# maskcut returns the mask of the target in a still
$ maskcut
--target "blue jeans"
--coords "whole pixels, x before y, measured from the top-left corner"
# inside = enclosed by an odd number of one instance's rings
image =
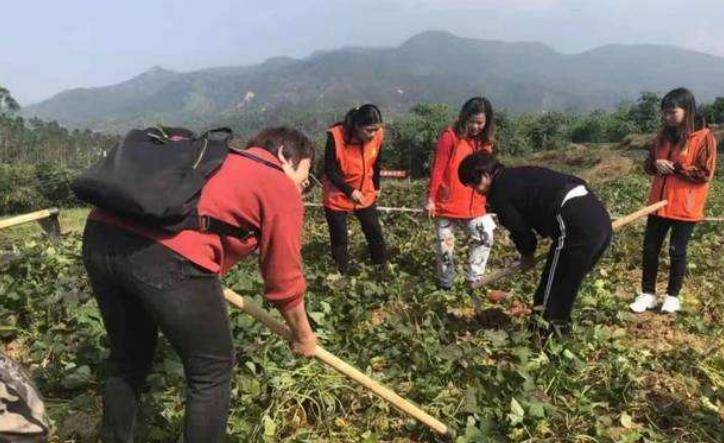
[[[186,443],[224,441],[230,394],[230,382],[234,359],[231,331],[220,281],[214,274],[197,266],[154,241],[104,223],[88,220],[83,239],[83,260],[103,318],[110,345],[107,378],[102,389],[103,411],[101,438],[103,442],[132,442],[139,398],[151,368],[160,329],[182,360],[186,381],[186,407],[184,425],[184,439]]]

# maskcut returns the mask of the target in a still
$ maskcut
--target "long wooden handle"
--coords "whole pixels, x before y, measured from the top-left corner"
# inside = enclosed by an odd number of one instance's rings
[[[57,217],[59,213],[59,209],[55,208],[50,208],[30,213],[7,218],[0,221],[0,229],[2,229],[33,221],[39,220],[51,217]]]
[[[360,384],[405,413],[426,425],[436,432],[445,435],[452,435],[451,430],[444,424],[428,414],[424,411],[388,388],[372,379],[360,371],[319,346],[317,346],[314,354],[316,358],[342,374]],[[227,301],[258,320],[274,332],[287,340],[291,340],[291,331],[283,324],[273,317],[267,312],[249,300],[229,289],[224,289],[224,295]]]
[[[616,220],[612,223],[612,227],[615,232],[630,223],[642,217],[650,214],[657,211],[662,208],[668,204],[668,200],[663,200],[643,208],[630,214],[620,218]]]
[[[668,204],[667,200],[663,200],[641,209],[618,219],[612,223],[612,229],[615,231],[619,230],[632,222],[642,217],[657,211]],[[496,281],[514,274],[520,271],[525,270],[518,264],[494,272],[476,282],[472,286],[475,288],[479,288],[490,284]],[[537,263],[545,258],[547,254],[543,253],[534,258],[534,262]]]
[[[378,211],[387,212],[396,212],[417,213],[424,213],[423,209],[415,208],[402,207],[398,207],[378,206],[377,209]],[[304,206],[309,207],[313,207],[320,208],[324,206],[319,203],[305,203]]]

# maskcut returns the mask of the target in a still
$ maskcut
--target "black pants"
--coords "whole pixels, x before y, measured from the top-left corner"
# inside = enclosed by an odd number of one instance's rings
[[[325,214],[329,229],[332,256],[339,270],[343,273],[347,271],[348,265],[348,246],[347,223],[347,212],[341,211],[336,211],[325,207]],[[367,241],[372,262],[376,264],[384,264],[386,261],[386,253],[385,244],[378,216],[378,212],[374,203],[372,206],[362,209],[354,211],[354,214],[359,221],[363,232]]]
[[[103,404],[103,419],[100,438],[104,442],[132,442],[139,398],[150,370],[160,329],[182,360],[186,379],[186,405],[184,427],[185,443],[204,442],[223,442],[230,399],[230,381],[234,357],[229,321],[220,283],[215,275],[202,269],[155,242],[100,222],[88,221],[83,240],[83,255],[89,278],[99,305],[110,344],[108,375],[102,390]]]
[[[534,305],[543,311],[543,316],[546,320],[567,325],[570,321],[571,312],[579,289],[585,276],[592,270],[612,240],[611,220],[604,206],[594,195],[590,194],[575,198],[566,202],[557,215],[557,226],[545,267],[534,298]]]
[[[670,260],[670,269],[668,282],[667,295],[677,297],[681,289],[686,270],[687,260],[687,246],[693,230],[696,223],[663,218],[655,216],[648,216],[644,240],[643,253],[642,291],[651,294],[656,294],[656,282],[659,263],[659,255],[667,232],[671,229],[669,252]]]

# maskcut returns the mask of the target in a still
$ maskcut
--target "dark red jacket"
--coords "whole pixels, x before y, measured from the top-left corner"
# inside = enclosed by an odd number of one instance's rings
[[[260,268],[265,284],[265,297],[279,309],[289,309],[301,303],[307,285],[302,272],[301,239],[304,211],[299,190],[289,177],[277,170],[238,155],[230,154],[222,165],[209,180],[203,189],[198,206],[199,215],[208,215],[237,226],[249,226],[259,229],[261,235],[243,240],[190,230],[174,234],[158,232],[118,218],[97,209],[91,213],[91,218],[119,226],[153,239],[194,263],[217,274],[223,274],[241,259],[258,249]],[[250,148],[247,152],[278,165],[278,160],[266,150],[259,148]]]

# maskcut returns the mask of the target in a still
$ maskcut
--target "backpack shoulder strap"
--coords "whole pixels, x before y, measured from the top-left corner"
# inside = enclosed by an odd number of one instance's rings
[[[214,217],[208,216],[197,216],[196,221],[197,225],[193,228],[201,232],[207,232],[219,235],[220,236],[228,236],[237,238],[243,241],[257,234],[257,230],[251,227],[239,226],[232,225]]]
[[[230,236],[244,240],[258,233],[254,228],[236,226],[210,216],[200,216],[196,218],[198,225],[194,228],[202,232],[208,232],[223,236]],[[258,157],[242,150],[229,147],[232,152],[276,170],[283,172],[283,170],[279,165]]]
[[[241,156],[251,160],[259,163],[276,170],[283,172],[283,170],[280,166],[276,164],[256,156],[245,151],[229,147],[231,151]]]

